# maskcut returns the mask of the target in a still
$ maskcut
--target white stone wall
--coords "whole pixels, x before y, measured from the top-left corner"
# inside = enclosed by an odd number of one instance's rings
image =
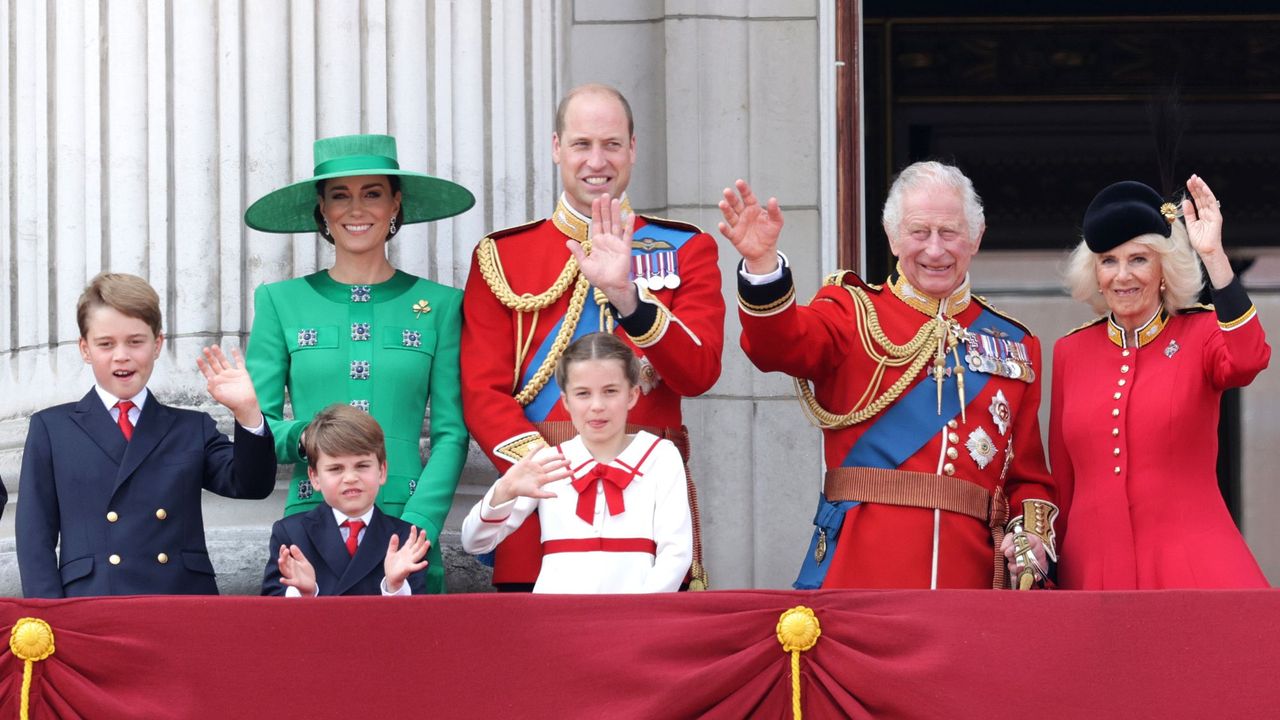
[[[555,0],[462,2],[405,0],[112,0],[105,3],[16,0],[0,10],[0,30],[10,51],[0,54],[0,111],[7,131],[0,135],[0,388],[0,468],[11,502],[0,523],[0,595],[18,592],[11,542],[19,463],[30,411],[82,397],[93,382],[76,349],[75,301],[89,278],[101,270],[131,272],[147,278],[163,297],[167,344],[150,386],[168,403],[205,407],[208,401],[194,363],[199,347],[212,342],[241,346],[252,323],[252,291],[259,284],[311,272],[332,263],[331,247],[314,235],[278,236],[248,231],[241,219],[246,204],[279,185],[310,176],[314,138],[366,131],[396,134],[402,166],[457,180],[477,194],[477,207],[456,219],[402,230],[389,251],[398,267],[455,286],[464,283],[471,249],[488,230],[522,222],[550,206],[556,195],[554,168],[544,147],[551,133],[558,80],[561,4]],[[280,515],[283,496],[263,502],[207,500],[207,525],[218,568],[237,591],[261,571],[269,522]],[[489,480],[484,459],[475,453],[465,480],[470,487]]]

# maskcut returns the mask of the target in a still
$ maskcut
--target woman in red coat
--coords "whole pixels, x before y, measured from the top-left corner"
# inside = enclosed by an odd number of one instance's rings
[[[1062,506],[1059,581],[1064,588],[1123,589],[1267,587],[1267,582],[1231,518],[1219,491],[1215,469],[1220,397],[1225,389],[1248,385],[1268,364],[1271,352],[1255,310],[1222,247],[1220,205],[1205,182],[1193,174],[1180,209],[1140,182],[1120,182],[1103,189],[1088,207],[1084,221],[1084,240],[1073,253],[1066,278],[1074,297],[1107,314],[1060,339],[1054,349],[1049,455]],[[1201,261],[1209,277],[1214,306],[1192,305],[1202,288]]]

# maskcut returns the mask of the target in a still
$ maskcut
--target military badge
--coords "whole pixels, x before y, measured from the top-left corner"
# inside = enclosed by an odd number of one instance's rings
[[[643,356],[639,358],[640,364],[640,382],[639,384],[643,394],[647,395],[655,388],[660,380],[656,370],[648,358]]]
[[[1180,347],[1176,340],[1170,340],[1170,342],[1163,351],[1165,356],[1168,358],[1172,358],[1180,349]]]
[[[985,468],[996,455],[996,449],[994,443],[988,433],[982,428],[978,426],[969,436],[965,444],[971,457],[980,468]]]
[[[1002,390],[998,390],[991,402],[989,410],[994,421],[998,428],[1001,435],[1007,434],[1009,425],[1011,421],[1011,408],[1007,400],[1003,394]]]

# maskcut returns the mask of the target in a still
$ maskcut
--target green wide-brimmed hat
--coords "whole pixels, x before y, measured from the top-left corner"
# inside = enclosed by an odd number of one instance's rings
[[[316,232],[317,228],[314,213],[318,196],[316,183],[327,179],[366,175],[394,175],[400,179],[402,224],[420,223],[454,216],[471,208],[476,203],[473,194],[459,184],[420,173],[401,170],[398,162],[395,138],[387,135],[350,135],[316,140],[314,144],[314,176],[271,192],[253,203],[245,213],[245,223],[255,230],[278,233]]]

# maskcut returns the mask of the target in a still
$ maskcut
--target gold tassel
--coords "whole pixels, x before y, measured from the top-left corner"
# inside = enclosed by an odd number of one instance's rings
[[[788,610],[781,615],[776,627],[776,635],[785,652],[790,654],[793,717],[797,720],[802,720],[800,672],[800,654],[811,649],[816,644],[821,634],[820,623],[811,609],[801,605]]]
[[[17,620],[12,628],[9,645],[13,654],[24,661],[19,713],[20,720],[29,720],[30,689],[34,662],[43,661],[55,652],[54,633],[48,623],[38,618],[25,617]]]

